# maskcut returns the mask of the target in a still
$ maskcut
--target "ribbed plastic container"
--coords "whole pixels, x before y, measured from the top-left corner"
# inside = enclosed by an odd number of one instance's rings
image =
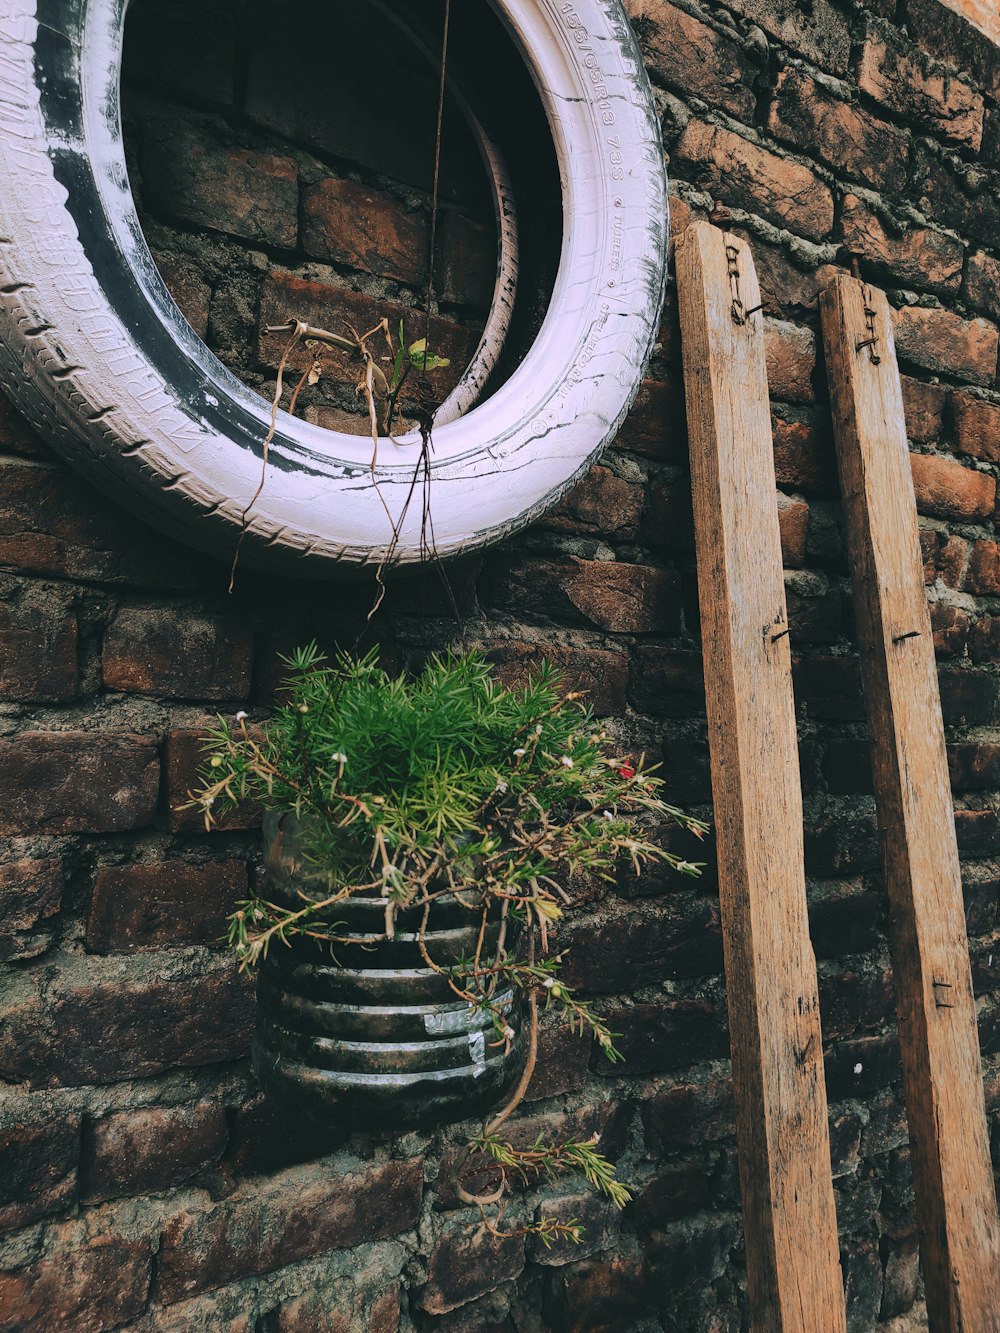
[[[414,1128],[484,1115],[511,1091],[523,1067],[525,1048],[520,993],[511,991],[496,997],[516,1035],[507,1054],[497,1045],[491,1018],[457,998],[445,978],[426,965],[416,938],[423,910],[397,915],[394,938],[384,936],[386,899],[354,896],[337,906],[336,917],[346,935],[379,937],[370,944],[329,945],[297,937],[288,948],[277,941],[260,964],[254,1066],[263,1088],[331,1123],[374,1129]],[[318,900],[329,893],[324,878],[308,871],[299,852],[301,830],[292,816],[265,815],[266,882],[263,897],[299,909],[304,897]],[[481,917],[452,898],[435,902],[424,939],[433,962],[443,966],[474,955]],[[486,957],[497,939],[497,924],[487,930]]]

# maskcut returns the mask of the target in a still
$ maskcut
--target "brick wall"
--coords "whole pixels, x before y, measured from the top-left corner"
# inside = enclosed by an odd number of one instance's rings
[[[571,976],[609,1012],[628,1062],[612,1071],[580,1044],[545,1032],[545,1058],[516,1133],[597,1132],[637,1199],[620,1218],[574,1185],[519,1195],[515,1219],[539,1207],[587,1222],[586,1244],[574,1250],[484,1239],[438,1178],[463,1134],[362,1137],[316,1129],[257,1095],[246,1059],[253,995],[218,943],[227,911],[258,875],[254,811],[241,811],[208,836],[179,804],[195,773],[199,733],[216,710],[265,714],[278,678],[277,654],[311,637],[351,646],[362,632],[371,589],[308,586],[245,572],[227,598],[228,570],[155,534],[91,491],[0,403],[0,893],[3,1020],[0,1024],[0,1325],[17,1330],[210,1330],[214,1333],[603,1330],[735,1333],[746,1321],[716,883],[627,876],[588,903],[572,935]],[[765,296],[778,492],[800,726],[811,922],[819,965],[837,1195],[852,1330],[907,1311],[918,1294],[917,1249],[868,755],[824,378],[816,351],[818,285],[852,250],[898,308],[897,333],[950,757],[994,1140],[1000,1150],[997,899],[1000,886],[1000,548],[996,526],[1000,447],[1000,51],[936,0],[627,1],[654,82],[670,163],[675,229],[721,205],[753,247]],[[149,240],[177,302],[223,360],[266,395],[277,359],[259,328],[292,298],[330,321],[344,308],[406,313],[420,302],[432,79],[357,7],[341,4],[265,24],[256,6],[148,0],[136,8],[126,64],[127,143]],[[614,447],[569,498],[529,533],[451,571],[461,626],[435,574],[393,590],[370,633],[393,664],[461,639],[486,646],[507,680],[546,655],[563,665],[626,746],[661,756],[676,800],[708,813],[710,796],[675,302],[671,291],[650,376]],[[440,334],[459,356],[481,322],[493,264],[489,206],[468,140],[453,124],[443,192],[448,256]],[[529,222],[527,338],[544,296],[553,229],[551,162],[526,95],[498,103]],[[318,422],[340,424],[356,409],[350,380],[330,365],[302,405]],[[472,26],[455,60],[499,46]]]

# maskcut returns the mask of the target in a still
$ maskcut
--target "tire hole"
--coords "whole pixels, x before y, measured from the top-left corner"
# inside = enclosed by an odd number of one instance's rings
[[[394,343],[402,320],[406,344],[425,336],[424,293],[437,94],[437,73],[377,8],[351,0],[308,0],[296,9],[295,23],[277,23],[267,0],[212,0],[194,7],[183,0],[135,0],[126,25],[122,83],[123,120],[130,177],[145,236],[162,277],[194,331],[243,382],[270,401],[285,340],[261,330],[296,317],[338,333],[388,320]],[[509,36],[484,0],[469,0],[453,7],[448,69],[507,158],[522,226],[518,299],[500,363],[486,387],[486,397],[518,366],[540,327],[551,293],[562,233],[559,174],[544,112],[527,71]],[[450,100],[444,121],[435,283],[438,299],[428,344],[452,364],[428,377],[434,397],[444,398],[469,362],[491,303],[496,270],[496,234],[492,191],[468,125]],[[303,374],[296,412],[314,424],[361,435],[369,433],[366,400],[356,392],[361,362],[338,350],[300,347],[289,360],[283,407]],[[390,0],[394,8],[434,47],[440,39],[441,0]],[[392,373],[388,347],[381,341],[385,371]]]

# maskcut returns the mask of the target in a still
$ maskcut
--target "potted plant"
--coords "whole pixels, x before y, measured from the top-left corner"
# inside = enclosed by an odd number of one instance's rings
[[[572,902],[571,883],[580,872],[609,876],[622,858],[639,870],[649,861],[667,861],[686,874],[699,871],[654,840],[664,822],[701,834],[705,827],[664,801],[660,780],[613,752],[608,735],[575,693],[561,694],[559,676],[547,665],[519,689],[497,685],[481,653],[435,655],[415,678],[392,678],[378,667],[375,654],[328,663],[313,645],[291,656],[283,700],[269,721],[254,729],[242,712],[209,735],[203,785],[193,798],[207,820],[249,797],[264,805],[265,873],[260,895],[240,905],[231,919],[230,939],[243,967],[260,965],[255,1066],[265,1088],[346,1125],[397,1129],[483,1115],[507,1096],[507,1104],[473,1143],[507,1173],[577,1167],[619,1201],[611,1169],[587,1144],[517,1153],[496,1134],[527,1088],[536,1060],[539,1005],[558,1009],[573,1029],[590,1031],[609,1060],[621,1058],[602,1019],[561,980],[549,936]],[[497,1201],[470,1194],[458,1183],[459,1196],[473,1202]]]

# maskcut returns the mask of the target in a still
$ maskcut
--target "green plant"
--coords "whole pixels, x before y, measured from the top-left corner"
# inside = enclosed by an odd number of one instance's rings
[[[571,884],[580,873],[610,877],[619,861],[629,860],[637,872],[650,861],[666,862],[682,873],[697,874],[699,867],[672,854],[655,836],[664,823],[677,824],[700,836],[706,827],[663,800],[659,778],[610,751],[610,738],[575,693],[561,695],[559,674],[544,664],[528,684],[513,690],[496,685],[481,654],[435,656],[415,679],[391,678],[377,666],[374,654],[329,664],[313,645],[291,656],[284,701],[261,730],[251,730],[242,714],[234,724],[222,719],[209,739],[203,786],[193,798],[209,826],[216,815],[248,797],[307,821],[310,832],[305,854],[324,891],[295,908],[259,899],[241,903],[230,922],[230,940],[244,968],[300,935],[337,949],[362,942],[345,933],[336,908],[353,894],[377,894],[387,900],[385,931],[391,938],[399,910],[421,909],[420,949],[426,965],[445,976],[455,996],[490,1015],[498,1045],[514,1038],[497,996],[514,984],[526,994],[531,1014],[527,1065],[513,1098],[468,1147],[494,1162],[501,1184],[488,1195],[470,1194],[454,1174],[458,1196],[483,1208],[501,1203],[513,1176],[536,1177],[576,1169],[621,1207],[630,1197],[591,1142],[515,1149],[496,1133],[523,1096],[535,1064],[539,1000],[560,1012],[571,1028],[591,1033],[609,1061],[621,1060],[608,1025],[559,977],[560,956],[549,954],[550,933],[572,901]],[[473,956],[445,962],[430,957],[425,932],[436,900],[460,900],[481,922]],[[574,1228],[545,1220],[534,1228],[548,1240]],[[499,944],[486,952],[487,921],[501,921]]]

